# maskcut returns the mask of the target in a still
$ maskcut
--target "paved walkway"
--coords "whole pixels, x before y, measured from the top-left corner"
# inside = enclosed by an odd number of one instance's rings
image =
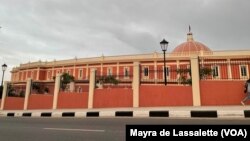
[[[196,107],[192,106],[180,106],[176,107],[157,107],[135,108],[105,108],[83,109],[71,109],[49,110],[14,110],[0,111],[0,116],[5,117],[5,116],[24,117],[159,117],[182,118],[191,118],[195,117],[216,118],[246,118],[250,117],[250,106],[198,106]]]

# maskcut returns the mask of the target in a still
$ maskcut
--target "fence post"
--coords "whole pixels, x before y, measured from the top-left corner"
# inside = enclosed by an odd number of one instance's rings
[[[139,93],[140,77],[140,71],[139,62],[134,62],[133,65],[133,86],[132,84],[133,92],[133,107],[139,107]]]
[[[95,83],[95,78],[96,80],[95,75],[96,70],[95,69],[91,69],[90,74],[89,88],[88,103],[88,109],[94,108],[93,107],[93,101],[94,99],[93,100],[94,95]]]
[[[2,94],[1,106],[0,110],[3,110],[4,108],[5,100],[7,93],[7,89],[8,83],[6,80],[4,83]]]
[[[191,68],[192,74],[191,72],[192,78],[191,76],[192,80],[192,90],[193,102],[193,106],[201,106],[200,91],[200,82],[199,73],[200,75],[199,70],[199,65],[198,56],[191,56],[190,61],[191,59]]]
[[[53,100],[53,105],[52,109],[54,110],[57,109],[58,97],[59,92],[60,88],[61,78],[61,74],[57,74],[56,76],[55,83],[54,93]]]
[[[22,109],[27,110],[28,105],[28,101],[31,89],[31,83],[32,79],[30,78],[28,78],[26,84],[26,88],[24,102],[24,108]]]

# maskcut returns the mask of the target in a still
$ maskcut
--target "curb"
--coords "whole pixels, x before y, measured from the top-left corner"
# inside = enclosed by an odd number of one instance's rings
[[[126,111],[78,111],[74,112],[70,111],[45,111],[41,112],[37,111],[31,112],[33,111],[16,111],[18,112],[10,111],[1,111],[0,113],[0,117],[55,117],[59,118],[64,117],[75,117],[79,118],[92,117],[141,117],[139,118],[156,117],[177,118],[250,118],[250,110],[235,110],[231,111],[209,110],[190,110],[186,111],[166,110],[152,110],[144,111],[146,110],[141,111],[137,110],[133,111]]]

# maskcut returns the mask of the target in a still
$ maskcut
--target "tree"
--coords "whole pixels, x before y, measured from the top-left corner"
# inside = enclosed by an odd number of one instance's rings
[[[36,82],[33,82],[32,84],[32,88],[34,91],[35,89],[37,93],[40,93],[41,91],[40,84]]]
[[[179,83],[184,84],[192,85],[192,79],[191,78],[187,78],[187,74],[189,74],[191,77],[191,69],[177,69],[176,73],[177,71],[177,75],[178,73],[180,75],[179,80],[178,78]]]
[[[213,70],[211,68],[205,67],[201,67],[200,70],[199,74],[200,72],[200,79],[204,79],[208,76],[211,75]]]
[[[97,83],[100,83],[98,84],[103,85],[104,83],[117,85],[119,83],[119,79],[118,81],[114,76],[110,75],[108,76],[101,76],[98,80],[97,78]]]
[[[64,91],[69,83],[74,81],[74,76],[71,75],[67,73],[63,73],[61,77],[61,84],[60,88]]]

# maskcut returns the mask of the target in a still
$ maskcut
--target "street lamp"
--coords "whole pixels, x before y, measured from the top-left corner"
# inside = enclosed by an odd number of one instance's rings
[[[4,63],[2,66],[3,76],[2,74],[2,79],[1,86],[3,86],[4,73],[6,71],[7,67],[8,66]]]
[[[164,84],[167,85],[166,72],[166,62],[165,55],[167,50],[168,44],[169,42],[164,39],[160,42],[160,44],[161,48],[164,54]]]

